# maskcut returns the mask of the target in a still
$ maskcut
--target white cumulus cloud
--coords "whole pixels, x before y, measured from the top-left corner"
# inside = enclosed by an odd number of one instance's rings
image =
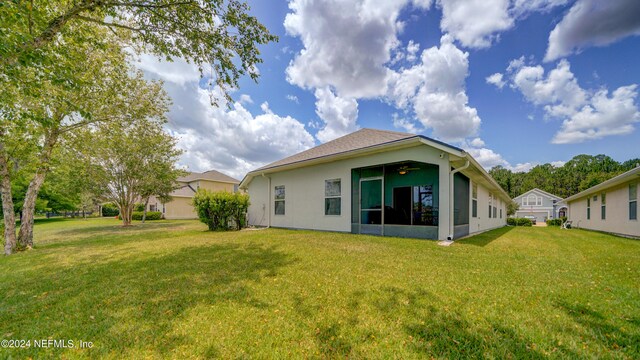
[[[610,1],[590,0],[578,0],[550,33],[548,46],[544,61],[552,61],[591,46],[605,46],[631,35],[640,35],[640,1],[634,0],[614,0]]]
[[[450,36],[446,35],[442,37],[440,47],[433,47],[423,51],[420,63],[412,67],[393,74],[390,81],[390,91],[388,95],[398,107],[405,108],[411,104],[416,117],[425,128],[432,129],[434,136],[447,141],[460,141],[467,137],[476,135],[481,123],[476,109],[468,106],[468,98],[465,91],[465,80],[468,75],[468,53],[462,51],[453,44]]]
[[[315,93],[316,99],[316,113],[324,121],[324,127],[315,136],[322,142],[326,142],[360,129],[356,124],[356,120],[358,115],[358,104],[356,100],[352,98],[344,98],[336,95],[329,87],[316,89]]]
[[[487,83],[492,84],[501,89],[503,88],[506,83],[503,78],[503,74],[501,73],[495,73],[485,78]]]
[[[628,134],[634,131],[634,124],[640,121],[640,114],[635,100],[637,96],[637,84],[620,87],[610,94],[607,89],[587,90],[581,87],[570,69],[570,63],[566,60],[561,60],[556,67],[546,74],[542,66],[525,66],[523,59],[512,61],[507,71],[511,74],[511,86],[521,92],[527,100],[536,105],[543,106],[546,116],[564,120],[561,127],[551,142],[561,144],[583,142],[589,140],[599,139],[607,136]]]

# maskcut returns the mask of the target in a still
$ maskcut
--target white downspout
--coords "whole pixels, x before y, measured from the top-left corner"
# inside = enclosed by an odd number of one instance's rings
[[[452,241],[454,237],[454,175],[459,172],[469,167],[470,163],[467,159],[465,165],[451,171],[450,170],[449,189],[449,235],[447,239]],[[466,152],[464,156],[466,159]]]
[[[268,192],[267,190],[268,196],[266,210],[268,214],[267,217],[268,222],[267,223],[267,228],[271,227],[271,177],[269,176],[265,176],[264,172],[263,174],[262,172],[262,177],[267,179],[268,181]]]

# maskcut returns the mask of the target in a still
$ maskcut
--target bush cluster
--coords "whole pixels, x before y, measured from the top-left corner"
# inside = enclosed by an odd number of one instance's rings
[[[561,226],[563,221],[559,218],[555,219],[550,219],[546,220],[546,224],[549,226]]]
[[[148,211],[146,215],[146,220],[161,220],[162,218],[162,214],[161,212],[153,211]],[[142,220],[144,212],[142,211],[136,211],[132,212],[132,220],[138,220],[138,221]],[[119,214],[117,219],[122,220],[122,218]]]
[[[107,203],[102,206],[102,216],[107,217],[111,217],[118,216],[119,214],[119,210],[117,206],[115,204]]]
[[[232,193],[224,191],[214,192],[203,189],[199,189],[194,196],[192,203],[197,213],[200,220],[208,226],[209,230],[219,230],[224,231],[232,229],[239,230],[246,226],[246,216],[249,204],[249,195],[238,193]]]
[[[143,212],[145,208],[145,205],[142,203],[136,203],[134,206],[134,211],[137,212]]]
[[[524,218],[508,218],[507,220],[507,224],[511,226],[532,226],[532,222],[530,219]]]

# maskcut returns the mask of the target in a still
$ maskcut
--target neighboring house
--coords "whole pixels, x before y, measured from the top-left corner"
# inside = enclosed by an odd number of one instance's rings
[[[177,179],[178,183],[181,186],[170,194],[172,199],[169,203],[163,204],[153,196],[149,202],[149,211],[161,211],[166,219],[196,219],[197,215],[191,203],[196,191],[201,188],[213,191],[220,191],[237,192],[240,181],[215,170],[211,170],[203,173],[197,173],[193,172],[186,176]]]
[[[506,225],[506,203],[511,200],[507,194],[467,152],[455,147],[420,135],[369,129],[363,129],[252,171],[245,176],[239,188],[248,190],[251,200],[248,215],[250,225],[319,230],[446,240],[453,239]]]
[[[541,190],[537,188],[534,188],[514,198],[513,201],[519,205],[519,208],[514,217],[535,216],[538,222],[543,222],[549,219],[565,217],[567,213],[567,207],[560,197]]]
[[[640,237],[640,224],[638,220],[638,189],[640,182],[640,166],[622,174],[570,197],[564,199],[569,208],[569,218],[575,227],[601,231],[627,236]]]

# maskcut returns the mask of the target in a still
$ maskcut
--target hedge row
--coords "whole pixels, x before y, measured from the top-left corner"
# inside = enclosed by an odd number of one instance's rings
[[[532,222],[530,219],[524,218],[508,218],[507,220],[507,224],[511,226],[532,226]]]
[[[119,210],[117,206],[113,204],[107,203],[102,206],[102,216],[107,217],[113,217],[119,215]]]
[[[153,211],[148,211],[146,215],[146,220],[161,220],[162,218],[162,214],[161,212]],[[142,220],[143,215],[144,213],[140,211],[134,211],[132,214],[132,220]],[[121,216],[119,214],[117,219],[122,220]]]
[[[546,224],[549,226],[561,226],[563,221],[561,221],[563,220],[558,218],[556,219],[550,219],[546,220]]]

